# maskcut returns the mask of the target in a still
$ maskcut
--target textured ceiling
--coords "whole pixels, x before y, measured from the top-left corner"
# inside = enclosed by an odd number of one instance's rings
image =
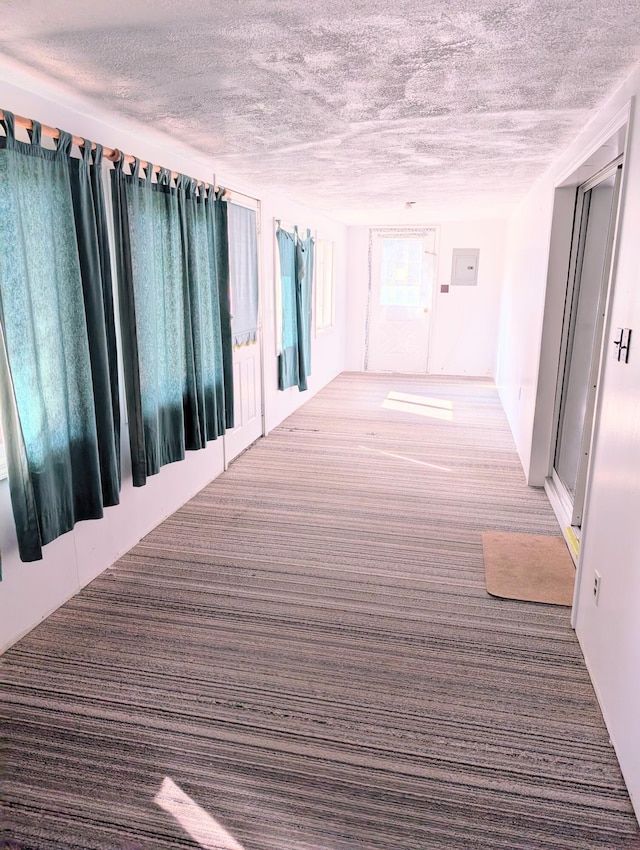
[[[108,3],[72,0],[1,0],[0,51],[70,86],[111,111],[166,131],[213,158],[218,170],[249,183],[274,186],[294,199],[331,211],[348,221],[425,219],[434,215],[501,214],[523,194],[560,150],[578,133],[589,115],[640,59],[640,2],[636,0],[475,0],[313,0],[198,0],[112,0]],[[406,201],[416,201],[413,211],[405,210]]]

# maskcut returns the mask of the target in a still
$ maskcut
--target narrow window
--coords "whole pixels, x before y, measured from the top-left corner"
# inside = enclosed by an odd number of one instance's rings
[[[335,289],[333,259],[333,241],[318,239],[316,251],[316,287],[315,310],[315,328],[317,333],[330,329],[334,326],[335,316]]]

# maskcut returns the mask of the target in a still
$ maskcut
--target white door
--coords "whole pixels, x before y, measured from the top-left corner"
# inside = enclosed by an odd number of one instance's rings
[[[233,363],[234,393],[234,428],[227,431],[224,438],[225,456],[225,467],[239,454],[263,435],[262,354],[261,325],[259,303],[259,211],[255,202],[234,192],[229,207],[229,239],[232,329],[234,336]]]
[[[235,427],[225,433],[225,463],[227,464],[263,434],[262,415],[261,368],[261,354],[259,338],[258,341],[234,348],[233,361],[234,391],[234,413]]]
[[[372,229],[370,240],[370,282],[365,364],[365,370],[416,373],[426,373],[428,368],[429,330],[435,280],[436,228],[410,229]]]

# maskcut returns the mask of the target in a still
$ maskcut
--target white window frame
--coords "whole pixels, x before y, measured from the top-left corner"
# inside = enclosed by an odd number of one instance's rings
[[[318,237],[315,248],[315,282],[314,305],[315,335],[317,336],[333,329],[335,325],[335,265],[334,261],[335,249],[334,241]]]

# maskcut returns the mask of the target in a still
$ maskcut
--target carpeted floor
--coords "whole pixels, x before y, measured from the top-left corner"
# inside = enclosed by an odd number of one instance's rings
[[[4,656],[4,817],[8,837],[30,850],[166,850],[201,847],[212,850],[618,850],[638,846],[638,828],[569,619],[569,609],[491,598],[484,589],[482,530],[557,534],[558,527],[543,493],[527,487],[495,389],[485,381],[345,374],[237,460],[230,469]]]

